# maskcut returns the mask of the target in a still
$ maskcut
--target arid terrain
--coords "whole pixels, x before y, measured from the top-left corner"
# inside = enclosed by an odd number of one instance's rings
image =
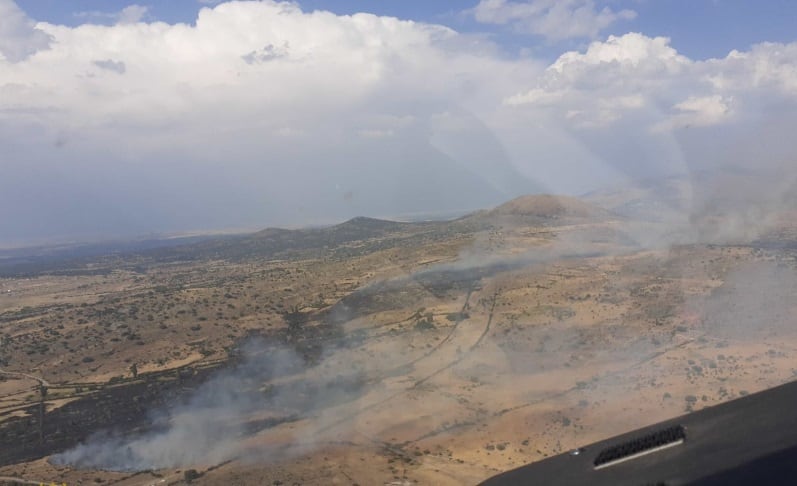
[[[185,244],[31,264],[0,265],[0,480],[89,484],[139,485],[178,484],[474,484],[494,474],[628,430],[790,381],[796,373],[797,238],[788,213],[773,214],[765,230],[734,237],[686,233],[639,200],[610,201],[604,194],[591,199],[530,195],[453,221],[401,223],[359,217],[333,227],[295,230],[269,229],[254,234],[192,241]],[[708,215],[713,228],[726,228],[725,215]]]

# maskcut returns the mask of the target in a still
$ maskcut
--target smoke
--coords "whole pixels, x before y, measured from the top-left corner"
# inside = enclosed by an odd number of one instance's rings
[[[90,437],[85,443],[50,458],[54,464],[72,464],[77,467],[125,471],[135,471],[176,467],[199,464],[216,464],[235,458],[264,458],[275,459],[313,448],[312,434],[291,438],[288,444],[277,444],[255,448],[247,446],[246,439],[259,431],[308,417],[315,411],[354,399],[360,394],[363,380],[356,367],[346,366],[329,358],[324,359],[313,374],[308,374],[308,368],[301,356],[287,347],[270,345],[261,339],[255,339],[242,346],[243,360],[238,366],[218,373],[191,393],[187,400],[164,411],[156,411],[150,416],[151,430],[141,435],[131,437],[112,432],[103,432]]]
[[[729,272],[722,285],[701,301],[690,303],[695,307],[702,310],[702,330],[714,336],[727,340],[765,342],[772,339],[776,341],[787,336],[793,336],[797,330],[794,326],[794,310],[793,297],[797,291],[797,275],[793,266],[793,261],[777,261],[764,258],[758,261],[744,262]]]
[[[631,183],[604,191],[587,194],[585,200],[611,211],[623,219],[622,231],[642,248],[665,249],[674,245],[691,244],[747,244],[768,236],[788,219],[797,206],[797,170],[789,165],[780,167],[762,167],[750,169],[727,166],[707,171],[700,171],[686,175]]]

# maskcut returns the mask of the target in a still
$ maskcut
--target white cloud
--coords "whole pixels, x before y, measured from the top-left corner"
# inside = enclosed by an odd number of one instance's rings
[[[701,120],[700,124],[708,124],[720,120],[729,112],[728,102],[718,95],[703,97],[690,97],[686,100],[676,104],[674,108],[681,112],[695,115],[695,120]]]
[[[609,36],[605,42],[592,42],[585,52],[570,51],[563,54],[536,80],[536,86],[508,97],[504,100],[505,104],[518,107],[531,106],[545,110],[550,115],[576,128],[595,128],[620,121],[633,114],[657,112],[662,108],[660,94],[670,92],[692,62],[669,46],[669,38],[650,38],[634,32],[621,36]]]
[[[713,95],[700,97],[690,96],[685,100],[675,104],[673,108],[676,113],[671,117],[664,121],[654,125],[653,130],[665,130],[675,128],[682,128],[708,126],[725,122],[731,114],[732,98],[724,98],[720,95]]]
[[[141,22],[146,18],[149,11],[149,7],[136,4],[132,4],[116,12],[108,12],[96,10],[77,12],[73,15],[78,18],[105,20],[109,20],[121,24],[131,24]]]
[[[640,67],[651,70],[665,70],[669,72],[677,71],[683,65],[689,62],[687,58],[678,54],[676,50],[669,45],[671,39],[664,37],[651,38],[639,33],[630,33],[620,36],[610,35],[606,41],[598,41],[591,43],[584,54],[573,50],[562,54],[550,68],[560,73],[580,66],[592,68],[597,66],[603,68],[607,64],[613,64],[619,66],[632,66],[636,69]]]
[[[593,38],[614,23],[621,20],[630,20],[636,17],[636,12],[628,9],[616,11],[607,6],[600,9],[596,7],[594,0],[533,0],[523,1],[501,0],[482,0],[470,11],[477,21],[490,24],[509,25],[518,31],[542,36],[550,40],[557,41],[573,38]]]
[[[145,17],[148,12],[149,7],[136,4],[132,4],[123,8],[118,15],[118,22],[123,24],[130,23],[136,23],[141,21]]]
[[[450,107],[483,114],[496,109],[509,87],[540,72],[535,61],[516,62],[503,58],[481,38],[468,38],[446,27],[366,14],[339,16],[324,11],[304,12],[293,2],[228,2],[200,10],[194,25],[138,22],[112,25],[85,24],[75,27],[41,24],[41,28],[56,40],[46,56],[0,69],[0,144],[14,150],[0,180],[0,207],[27,207],[30,213],[45,202],[29,200],[34,186],[22,193],[12,181],[33,166],[62,182],[46,194],[76,202],[116,200],[120,207],[136,207],[132,222],[118,215],[96,220],[129,227],[128,231],[156,230],[176,219],[184,227],[307,222],[307,218],[338,218],[363,214],[381,215],[437,208],[447,210],[498,202],[506,196],[479,178],[514,169],[487,159],[467,169],[454,165],[429,143],[431,116]],[[22,233],[33,217],[0,212],[0,231]],[[358,193],[357,204],[341,202],[335,183]],[[114,210],[114,204],[97,204],[94,213]],[[415,181],[411,175],[419,170],[427,175]],[[480,143],[472,133],[465,145]],[[67,224],[63,218],[49,228]]]
[[[0,0],[0,54],[8,61],[12,63],[22,61],[39,51],[49,49],[52,38],[40,29],[36,25],[12,0]]]
[[[0,145],[4,149],[0,194],[0,238],[48,228],[66,232],[92,223],[141,233],[166,229],[312,222],[365,214],[382,215],[433,209],[447,210],[489,205],[522,191],[580,192],[617,179],[680,170],[700,156],[683,138],[690,131],[719,146],[739,140],[720,132],[788,112],[797,102],[797,44],[761,44],[721,59],[694,61],[677,52],[667,39],[632,33],[591,43],[585,50],[564,53],[548,66],[532,58],[511,58],[483,38],[460,34],[447,27],[366,14],[342,16],[323,11],[305,12],[294,2],[228,2],[201,9],[194,24],[147,22],[68,26],[39,23],[35,27],[51,39],[50,48],[13,64],[0,59]],[[792,138],[781,137],[784,141],[765,145],[768,153],[786,160]],[[353,201],[342,201],[337,186],[358,194]],[[51,216],[52,207],[59,207],[60,217]],[[537,184],[526,184],[519,171]]]
[[[797,70],[797,44],[759,44],[744,52],[733,51],[726,58],[697,61],[678,53],[667,38],[651,38],[636,32],[592,42],[585,50],[565,52],[524,88],[505,97],[502,104],[515,115],[505,114],[506,119],[502,124],[506,140],[512,137],[511,146],[513,160],[556,159],[556,165],[534,167],[528,174],[547,172],[546,178],[564,181],[568,174],[585,174],[586,181],[613,172],[633,177],[649,177],[661,174],[686,174],[693,170],[732,166],[760,168],[797,159],[797,142],[782,134],[797,123]],[[552,144],[557,129],[567,132],[570,136]],[[545,137],[533,138],[532,133],[546,133]]]
[[[733,51],[726,58],[703,61],[694,61],[678,53],[664,37],[651,38],[638,33],[631,33],[621,36],[609,36],[607,40],[592,42],[584,52],[573,51],[562,54],[536,81],[536,85],[505,98],[506,105],[546,111],[575,128],[594,128],[631,120],[638,126],[657,131],[699,126],[709,126],[728,123],[745,114],[733,108],[744,105],[751,117],[757,116],[756,108],[764,99],[779,98],[797,101],[797,45],[761,44],[744,53]]]
[[[784,95],[797,96],[797,47],[797,43],[783,44],[765,42],[752,46],[748,52],[731,51],[726,58],[710,60],[705,63],[707,71],[706,76],[715,89],[729,91],[750,89],[763,90],[768,89]]]
[[[538,88],[532,88],[532,89],[524,93],[517,94],[509,97],[504,100],[504,103],[508,105],[520,105],[525,104],[546,105],[551,106],[556,104],[562,100],[567,94],[567,92],[563,90],[559,90]]]

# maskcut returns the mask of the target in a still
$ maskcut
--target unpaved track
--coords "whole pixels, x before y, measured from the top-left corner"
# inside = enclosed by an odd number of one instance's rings
[[[39,382],[41,386],[42,385],[46,387],[50,387],[50,383],[42,378],[31,375],[26,373],[16,372],[7,371],[0,369],[0,374],[3,374],[9,376],[21,377]]]
[[[496,302],[499,294],[495,293],[490,300],[490,310],[477,339],[472,342],[465,353],[455,354],[455,358],[450,360],[428,372],[408,386],[346,415],[318,430],[318,434],[322,433],[349,422],[372,410],[416,389],[421,385],[444,371],[454,366],[461,361],[480,344],[489,331],[493,318]],[[398,455],[408,455],[390,444],[357,430],[357,434]],[[462,320],[458,320],[443,342],[451,343],[448,347],[455,347],[454,335]],[[413,360],[410,364],[416,364],[421,361],[434,356],[442,348],[442,344],[433,348],[433,352],[428,352],[420,359]],[[469,299],[472,292],[468,292]]]
[[[13,483],[31,485],[41,486],[43,485],[48,486],[53,485],[60,486],[64,483],[60,483],[48,481],[43,481],[31,480],[17,477],[5,476],[0,476],[0,482]]]

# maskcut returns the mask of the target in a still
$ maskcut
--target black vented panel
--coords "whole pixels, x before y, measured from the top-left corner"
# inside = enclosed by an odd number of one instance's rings
[[[600,467],[625,458],[643,453],[647,451],[668,445],[683,442],[686,438],[686,433],[684,427],[680,425],[676,425],[612,446],[605,449],[598,454],[593,463],[596,468]]]

